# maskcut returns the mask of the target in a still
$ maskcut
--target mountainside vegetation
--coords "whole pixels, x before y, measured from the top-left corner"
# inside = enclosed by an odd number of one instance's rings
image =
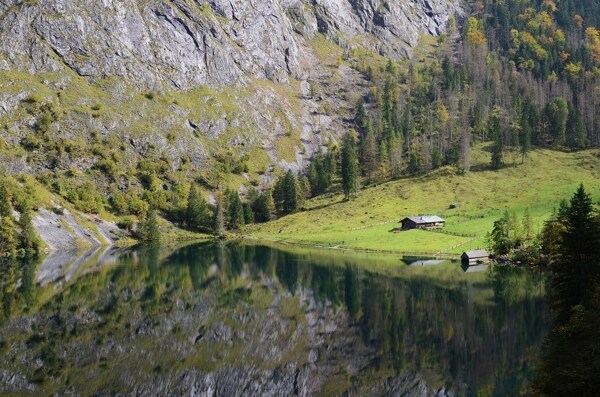
[[[88,78],[83,71],[82,60],[65,57],[47,63],[64,62],[67,66],[32,74],[10,67],[23,60],[5,59],[9,66],[0,71],[3,89],[17,99],[7,105],[2,124],[6,134],[0,146],[0,155],[10,175],[30,173],[53,195],[71,204],[75,210],[111,219],[141,239],[157,240],[161,227],[158,219],[151,239],[142,229],[155,223],[153,214],[191,232],[224,235],[249,224],[269,222],[313,206],[306,200],[340,194],[352,201],[366,187],[409,177],[414,181],[436,170],[459,177],[473,173],[517,167],[519,175],[537,149],[552,149],[557,162],[565,160],[563,152],[598,148],[597,130],[600,37],[596,12],[599,1],[472,1],[465,9],[440,1],[438,16],[445,19],[436,36],[422,35],[420,46],[412,51],[412,59],[402,60],[392,42],[378,53],[342,34],[335,40],[324,27],[294,37],[306,47],[289,49],[294,56],[305,54],[312,72],[303,77],[297,58],[287,59],[290,75],[263,79],[258,73],[235,87],[209,83],[195,87],[189,81],[173,86],[140,87],[135,77],[128,81],[122,77]],[[483,246],[480,236],[488,221],[469,229],[465,227],[427,239],[431,244],[420,245],[425,252],[454,252],[468,240]],[[229,35],[234,15],[212,2],[203,9],[201,18]],[[53,11],[43,2],[19,6],[36,16]],[[172,6],[187,14],[184,22],[200,30],[192,14],[198,11],[179,4]],[[20,17],[17,8],[6,8],[3,28],[10,26],[10,16]],[[587,176],[578,176],[568,184],[583,182]],[[538,198],[530,206],[543,205],[544,198]],[[223,68],[247,68],[226,63]],[[300,16],[295,14],[289,17],[300,24]],[[533,213],[538,219],[550,213]],[[267,130],[256,133],[264,122]],[[456,16],[443,12],[454,8]],[[369,34],[382,38],[380,30]]]

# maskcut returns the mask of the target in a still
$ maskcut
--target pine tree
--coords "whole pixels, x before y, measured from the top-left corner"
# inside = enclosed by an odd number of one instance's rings
[[[402,159],[402,145],[401,141],[399,137],[393,137],[390,143],[389,152],[390,165],[391,177],[393,178],[397,178],[401,176],[403,164]]]
[[[283,179],[282,185],[283,199],[283,213],[288,214],[292,213],[298,210],[299,206],[299,186],[296,178],[294,174],[291,170],[288,170]]]
[[[356,112],[355,121],[356,126],[361,129],[366,127],[366,123],[368,118],[368,116],[365,109],[363,100],[361,98],[358,103]]]
[[[531,212],[528,206],[525,211],[522,222],[522,228],[524,233],[524,237],[526,241],[530,241],[534,238],[533,221],[531,216]]]
[[[12,208],[10,203],[5,181],[3,177],[0,181],[0,218],[8,217],[12,217]]]
[[[563,324],[568,321],[573,307],[582,303],[592,291],[592,285],[599,280],[600,272],[600,233],[597,219],[594,213],[590,195],[586,193],[584,188],[581,184],[571,200],[563,215],[565,224],[565,228],[561,235],[561,242],[557,260],[552,264],[553,274],[550,285],[549,295],[552,302],[552,308],[557,324]]]
[[[17,240],[15,233],[15,225],[11,217],[7,216],[0,218],[0,256],[4,257],[13,258],[16,256]]]
[[[368,183],[371,183],[378,166],[377,159],[377,144],[375,135],[373,130],[371,121],[368,119],[364,134],[361,141],[361,164],[363,169],[363,173],[367,178]]]
[[[569,102],[568,109],[568,115],[566,123],[566,135],[567,145],[572,149],[586,149],[589,145],[589,140],[587,136],[587,132],[580,112],[573,104]]]
[[[246,202],[247,203],[243,203],[244,223],[248,225],[253,224],[255,221],[255,217],[254,212],[250,203]]]
[[[537,125],[537,113],[534,106],[528,98],[522,104],[520,118],[520,130],[519,139],[521,150],[521,162],[523,163],[527,154],[531,149],[531,142],[534,131]]]
[[[227,225],[230,230],[236,230],[244,225],[244,215],[243,206],[239,197],[238,193],[234,190],[228,188],[225,193],[227,213]]]
[[[214,232],[217,236],[222,237],[225,235],[225,214],[223,202],[221,197],[218,197],[217,200],[215,213],[214,218]]]
[[[551,248],[556,251],[550,266],[553,271],[547,290],[548,299],[555,326],[542,344],[541,362],[536,369],[536,377],[533,387],[535,394],[541,396],[596,396],[599,387],[598,372],[600,368],[600,360],[598,354],[600,347],[600,261],[598,230],[600,226],[600,221],[593,210],[591,198],[581,185],[571,199],[569,205],[562,205],[552,220],[553,227],[544,227],[546,243],[551,231],[554,243]]]
[[[147,212],[145,219],[141,222],[140,227],[140,236],[143,241],[152,242],[157,242],[160,240],[161,234],[158,220],[156,210],[154,207],[150,207],[150,208]]]
[[[267,222],[275,219],[275,215],[276,211],[275,206],[271,192],[271,190],[266,190],[261,194],[260,194],[255,203],[254,208],[255,215],[256,221],[261,222]]]
[[[461,135],[460,148],[460,153],[461,167],[463,172],[469,172],[471,165],[471,133],[469,127],[465,127]]]
[[[498,169],[502,167],[503,163],[503,147],[502,130],[500,122],[500,117],[496,114],[492,114],[488,122],[488,133],[490,137],[493,141],[491,148],[492,153],[491,156],[491,167],[494,169]]]
[[[341,154],[341,166],[342,186],[346,199],[349,199],[353,194],[357,194],[358,190],[358,166],[356,156],[356,146],[353,132],[350,132],[344,139]]]
[[[33,225],[32,219],[31,208],[30,204],[26,201],[20,205],[20,216],[18,221],[18,225],[20,230],[19,237],[19,249],[22,250],[25,256],[34,256],[40,253],[40,239]]]
[[[554,144],[559,146],[566,144],[566,126],[568,115],[568,106],[566,101],[562,98],[556,98],[555,100],[547,104],[544,110],[544,117],[546,125],[546,133],[554,139]]]
[[[185,222],[189,229],[196,231],[208,231],[209,229],[208,225],[210,217],[210,213],[207,202],[200,194],[193,183],[189,192],[187,203]]]
[[[506,210],[502,217],[494,222],[493,228],[491,233],[488,237],[488,243],[491,249],[495,254],[499,255],[503,255],[508,253],[513,247],[510,237],[510,214]]]

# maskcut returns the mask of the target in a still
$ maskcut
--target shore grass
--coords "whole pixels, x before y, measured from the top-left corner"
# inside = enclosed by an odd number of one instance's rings
[[[355,200],[345,201],[339,192],[315,198],[305,203],[306,211],[283,217],[273,222],[248,228],[244,232],[254,238],[328,247],[436,255],[457,255],[466,249],[485,248],[485,235],[504,211],[514,211],[520,219],[529,207],[536,231],[541,230],[543,223],[563,199],[569,199],[579,184],[583,183],[596,202],[600,199],[600,159],[596,150],[571,153],[541,149],[531,152],[522,164],[510,165],[496,171],[488,169],[489,155],[484,145],[479,145],[473,149],[472,171],[460,176],[453,167],[445,167],[423,176],[412,177],[389,182],[363,189]],[[439,231],[414,230],[396,233],[392,231],[403,217],[421,214],[435,214],[447,219],[446,227]],[[457,207],[450,209],[452,203]]]

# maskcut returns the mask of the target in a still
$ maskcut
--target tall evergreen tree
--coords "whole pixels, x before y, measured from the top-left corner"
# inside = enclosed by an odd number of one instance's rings
[[[367,178],[368,183],[371,183],[376,172],[378,164],[377,153],[377,143],[374,131],[370,120],[368,120],[366,128],[361,140],[361,164],[363,169],[363,173]]]
[[[283,179],[282,187],[283,193],[283,211],[286,215],[294,212],[298,210],[299,206],[299,185],[295,175],[292,170],[288,170],[285,175]]]
[[[234,230],[238,229],[244,225],[244,212],[242,203],[237,192],[231,189],[227,189],[225,195],[226,200],[227,216],[227,225],[229,229]]]
[[[225,235],[225,214],[223,202],[223,197],[218,197],[216,201],[216,206],[214,218],[214,232],[217,236],[222,237]]]
[[[205,232],[210,230],[209,224],[210,216],[210,211],[208,207],[208,204],[198,191],[195,185],[192,183],[188,196],[186,211],[186,217],[185,222],[188,227],[189,228],[194,231],[203,231]]]
[[[16,256],[17,240],[15,233],[15,225],[11,217],[7,216],[0,218],[0,257],[4,257],[13,258]]]
[[[246,202],[244,203],[243,203],[244,223],[247,225],[253,224],[255,221],[255,216],[254,212],[250,203]]]
[[[20,230],[19,237],[19,249],[22,250],[25,256],[34,256],[38,254],[40,250],[40,239],[35,228],[34,228],[32,220],[32,211],[29,203],[26,199],[21,205],[19,209],[20,211],[20,216],[18,221],[18,225]]]
[[[566,101],[562,98],[557,98],[546,105],[544,112],[544,116],[546,128],[546,133],[552,138],[555,145],[564,145],[566,142],[566,126],[568,115],[568,106]]]
[[[520,121],[519,140],[520,145],[521,149],[521,163],[523,163],[527,154],[531,149],[531,141],[535,124],[533,125],[531,124],[532,118],[531,112],[536,110],[535,109],[529,100],[525,100],[521,107]],[[537,119],[536,122],[537,125]]]
[[[524,237],[526,241],[529,241],[533,239],[534,235],[533,221],[532,218],[530,208],[529,210],[529,206],[525,211],[522,222],[522,228],[524,233]]]
[[[356,126],[361,129],[366,127],[366,123],[368,118],[362,98],[358,101],[355,119],[355,121]]]
[[[556,251],[551,264],[552,274],[547,293],[555,325],[543,343],[541,361],[536,370],[536,378],[532,388],[537,396],[595,396],[600,388],[600,379],[597,375],[600,371],[600,323],[600,241],[598,230],[600,226],[600,221],[593,210],[591,198],[581,185],[567,205],[562,205],[552,221],[544,227],[545,241],[554,240],[551,249]],[[558,237],[548,238],[552,231],[557,231]]]
[[[342,186],[346,199],[348,199],[354,194],[358,194],[358,167],[356,153],[356,147],[355,138],[353,132],[350,132],[344,139],[341,154],[341,166]]]
[[[389,151],[389,156],[391,177],[396,178],[400,177],[402,173],[403,164],[402,149],[402,143],[399,137],[393,137],[390,142]]]
[[[552,265],[553,274],[550,287],[550,294],[555,321],[559,324],[567,323],[573,307],[582,303],[593,289],[591,285],[598,280],[600,273],[600,235],[597,217],[593,210],[592,201],[590,195],[586,193],[584,188],[582,184],[573,196],[566,211],[564,230],[562,234],[559,254],[557,259]]]
[[[572,149],[586,149],[589,145],[589,141],[584,123],[580,111],[573,104],[569,102],[568,109],[568,115],[566,123],[566,144]]]
[[[160,240],[161,234],[160,228],[157,215],[156,210],[152,205],[147,212],[145,219],[140,223],[140,236],[143,241],[152,242],[157,242]]]
[[[500,122],[500,117],[495,113],[490,116],[488,123],[488,134],[493,142],[491,148],[491,167],[494,169],[498,169],[502,167],[503,163],[503,139],[502,128]]]
[[[12,208],[9,199],[8,192],[6,187],[6,183],[3,177],[0,180],[0,218],[8,217],[12,217]]]
[[[276,210],[271,191],[270,189],[264,191],[259,195],[254,203],[253,208],[255,215],[255,220],[258,222],[267,222],[275,219]]]

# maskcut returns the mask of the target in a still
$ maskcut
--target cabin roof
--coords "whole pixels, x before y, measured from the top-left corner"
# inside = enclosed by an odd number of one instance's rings
[[[445,220],[438,216],[429,215],[426,215],[422,216],[414,216],[408,217],[403,219],[402,222],[408,219],[416,223],[417,224],[430,223],[434,223],[445,222]]]
[[[483,250],[473,250],[469,251],[465,251],[461,256],[461,258],[467,258],[471,259],[480,258],[485,258],[489,257],[489,255],[487,251]]]

